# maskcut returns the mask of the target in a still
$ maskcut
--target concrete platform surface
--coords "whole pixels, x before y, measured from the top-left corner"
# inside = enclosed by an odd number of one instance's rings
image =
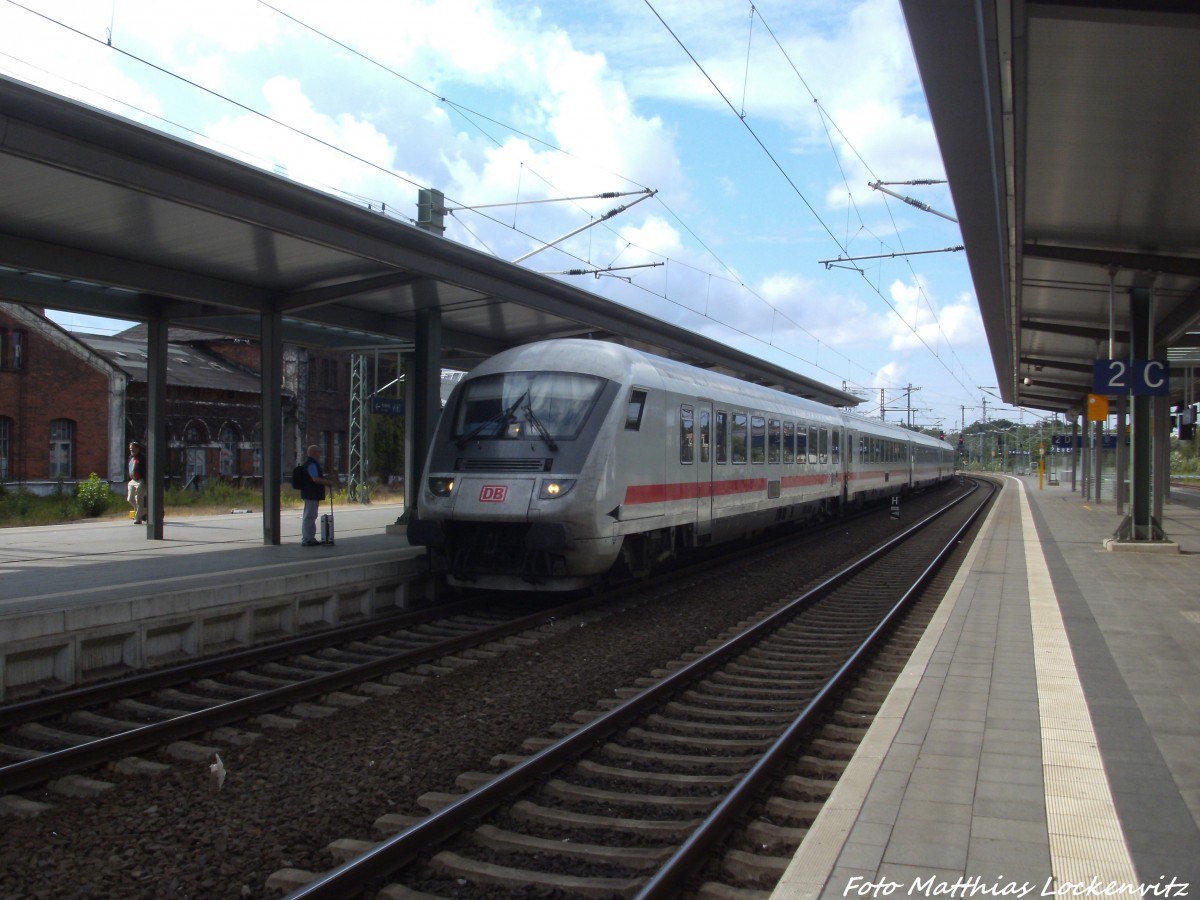
[[[1200,889],[1200,507],[1180,494],[1165,508],[1163,528],[1180,553],[1106,552],[1104,544],[1121,522],[1112,503],[1087,503],[1067,485],[1040,488],[1035,478],[1007,478],[1004,490],[932,624],[776,890],[772,898],[910,897],[1198,897]]]
[[[319,569],[326,563],[365,553],[410,550],[404,534],[388,535],[384,530],[402,514],[403,506],[394,502],[335,507],[335,546],[300,547],[301,510],[285,510],[281,516],[282,544],[264,545],[262,512],[197,516],[169,516],[164,525],[164,540],[147,540],[146,529],[127,520],[88,520],[60,525],[0,528],[0,640],[3,636],[3,617],[58,605],[73,606],[118,600],[201,584],[234,583],[250,576],[261,577],[273,570]]]

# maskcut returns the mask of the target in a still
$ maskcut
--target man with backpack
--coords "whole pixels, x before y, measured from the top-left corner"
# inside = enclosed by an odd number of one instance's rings
[[[314,444],[307,447],[307,458],[299,475],[301,497],[304,501],[303,508],[301,536],[302,546],[319,546],[320,542],[316,540],[316,522],[321,502],[325,499],[326,486],[332,487],[332,483],[324,477],[320,461],[321,451],[319,446]]]

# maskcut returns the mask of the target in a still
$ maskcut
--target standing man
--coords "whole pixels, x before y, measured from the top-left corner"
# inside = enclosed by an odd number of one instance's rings
[[[134,525],[145,523],[147,514],[146,503],[145,478],[145,463],[140,444],[136,442],[131,442],[128,447],[130,456],[127,466],[128,483],[127,490],[127,499],[134,512]]]
[[[319,446],[314,444],[307,448],[307,459],[305,465],[305,476],[301,489],[301,496],[304,502],[302,524],[302,546],[318,546],[320,542],[316,541],[316,521],[321,502],[325,499],[325,488],[332,483],[324,478],[320,462],[321,451]]]

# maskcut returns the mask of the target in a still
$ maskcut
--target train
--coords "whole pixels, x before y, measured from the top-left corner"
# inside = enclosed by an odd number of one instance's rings
[[[451,585],[499,590],[578,591],[615,578],[640,578],[687,553],[787,526],[828,519],[869,501],[897,496],[953,478],[955,451],[944,440],[607,341],[559,338],[511,348],[478,365],[458,382],[444,406],[425,463],[416,505],[408,524],[409,543],[423,546]]]

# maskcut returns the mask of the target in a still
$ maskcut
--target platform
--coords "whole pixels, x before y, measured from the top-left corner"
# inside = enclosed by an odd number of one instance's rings
[[[1104,544],[1121,522],[1112,503],[1086,503],[1066,485],[1040,488],[1035,478],[1006,478],[1005,488],[924,638],[774,893],[773,899],[868,897],[1200,897],[1200,509],[1193,498],[1181,497],[1164,507],[1163,527],[1180,553],[1106,552]]]
[[[410,547],[404,535],[386,532],[404,510],[400,504],[377,504],[336,508],[334,545],[300,546],[300,509],[282,513],[282,544],[263,545],[263,520],[260,512],[167,517],[161,541],[146,538],[146,528],[124,520],[91,520],[60,525],[0,529],[0,702],[44,688],[57,689],[143,667],[265,641],[400,609],[433,589],[422,549]]]

